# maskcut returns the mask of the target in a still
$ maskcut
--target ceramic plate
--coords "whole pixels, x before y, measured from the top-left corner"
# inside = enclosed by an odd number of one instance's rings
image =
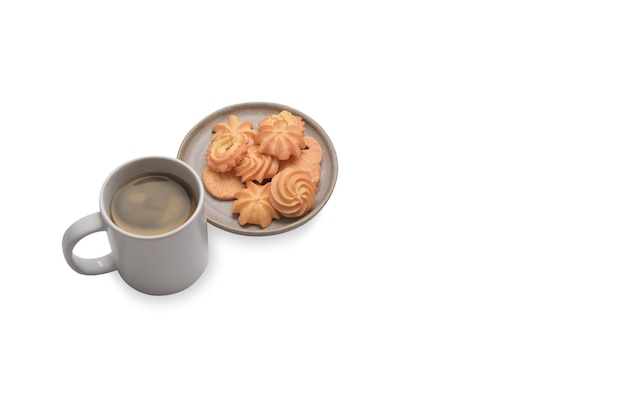
[[[298,110],[280,104],[260,102],[252,102],[233,105],[221,109],[207,116],[192,128],[181,143],[177,158],[188,163],[202,178],[202,173],[206,165],[205,155],[212,137],[212,126],[218,123],[226,122],[230,114],[238,115],[239,120],[253,122],[254,128],[258,128],[258,122],[267,116],[285,110],[302,118],[305,123],[305,135],[311,136],[317,139],[323,150],[323,158],[321,164],[321,174],[314,208],[302,217],[293,219],[285,218],[274,220],[269,226],[265,228],[252,224],[241,226],[238,222],[238,214],[232,214],[232,201],[223,201],[215,198],[205,191],[205,210],[207,221],[220,228],[237,234],[262,236],[282,233],[297,228],[310,220],[319,213],[330,197],[334,189],[338,173],[338,166],[336,152],[330,139],[321,127],[312,119]]]

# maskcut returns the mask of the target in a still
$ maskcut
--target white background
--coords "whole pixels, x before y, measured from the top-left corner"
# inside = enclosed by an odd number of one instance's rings
[[[626,14],[619,1],[379,2],[144,2],[14,1],[0,5],[0,112],[3,268],[0,291],[0,415],[7,416],[603,416],[626,415],[626,194]],[[168,297],[150,297],[134,291],[116,273],[86,277],[68,268],[61,253],[61,237],[72,221],[98,210],[98,192],[109,171],[129,159],[150,154],[175,156],[186,133],[205,116],[225,106],[246,101],[270,101],[294,107],[316,120],[331,137],[339,158],[339,178],[330,201],[313,221],[287,234],[259,239],[230,234],[209,225],[210,263],[203,277],[189,290]],[[100,232],[76,247],[84,255],[99,255],[109,247]]]

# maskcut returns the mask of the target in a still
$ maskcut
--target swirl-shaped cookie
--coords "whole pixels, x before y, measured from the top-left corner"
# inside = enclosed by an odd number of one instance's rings
[[[218,172],[224,172],[228,171],[238,164],[242,160],[246,153],[248,148],[248,141],[245,134],[234,132],[226,132],[215,135],[206,154],[207,165],[212,169]]]
[[[278,159],[272,155],[259,152],[257,145],[253,145],[248,148],[247,153],[239,163],[233,170],[235,174],[240,177],[242,182],[255,181],[260,183],[267,179],[272,178],[278,171],[280,163]]]
[[[270,225],[273,219],[279,219],[280,215],[270,202],[270,183],[260,185],[253,182],[247,182],[246,188],[235,193],[235,200],[232,205],[232,213],[239,213],[238,221],[240,225],[251,224],[256,224],[264,228]]]
[[[260,126],[254,141],[259,147],[259,152],[269,154],[274,156],[281,160],[285,160],[292,156],[298,156],[303,148],[306,146],[303,138],[303,134],[298,127],[288,125],[282,121],[277,121],[272,124],[268,124]]]
[[[299,217],[305,214],[313,208],[317,191],[317,185],[313,182],[309,173],[305,170],[288,167],[283,170],[278,172],[273,178],[271,182],[269,201],[276,210],[283,216],[289,218]]]

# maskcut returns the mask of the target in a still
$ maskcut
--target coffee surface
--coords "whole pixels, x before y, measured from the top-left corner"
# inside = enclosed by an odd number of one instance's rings
[[[175,229],[184,223],[193,213],[197,205],[197,199],[194,193],[186,183],[180,179],[168,174],[158,173],[151,173],[135,177],[122,184],[114,194],[111,201],[110,208],[111,218],[116,225],[128,232],[141,235],[155,235],[162,234]]]

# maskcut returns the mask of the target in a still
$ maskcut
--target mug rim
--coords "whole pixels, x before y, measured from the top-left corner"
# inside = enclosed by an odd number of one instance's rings
[[[115,230],[116,232],[135,239],[152,240],[162,239],[177,233],[181,230],[189,226],[194,220],[200,211],[203,211],[205,195],[203,191],[203,185],[202,180],[189,164],[179,159],[167,156],[154,155],[134,158],[119,165],[111,171],[104,181],[101,188],[99,198],[100,210],[100,214],[107,226]],[[194,180],[195,184],[189,184],[197,195],[197,205],[194,211],[185,222],[174,229],[164,233],[153,235],[143,235],[129,232],[123,229],[114,223],[110,215],[108,207],[111,201],[104,201],[106,188],[120,170],[143,161],[150,161],[148,160],[159,161],[165,161],[173,163],[190,173]],[[185,181],[189,183],[188,178],[180,178]],[[164,172],[172,174],[172,172],[164,171]],[[116,185],[116,189],[120,185]]]

